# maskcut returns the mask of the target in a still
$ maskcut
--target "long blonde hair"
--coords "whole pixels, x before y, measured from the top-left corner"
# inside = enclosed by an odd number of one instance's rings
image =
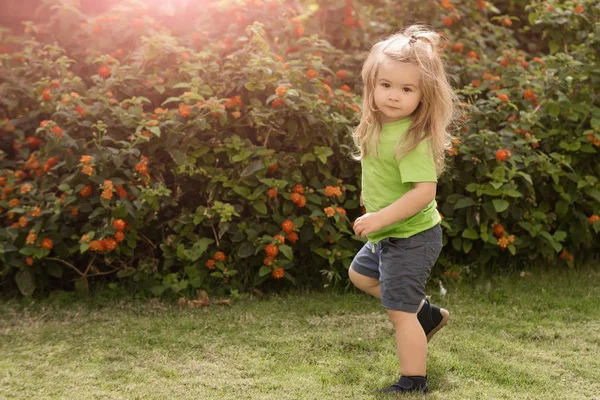
[[[401,157],[415,148],[423,140],[430,140],[438,176],[443,172],[445,163],[445,153],[450,147],[452,138],[449,128],[455,117],[457,97],[449,83],[443,62],[438,51],[440,35],[420,25],[413,25],[405,30],[375,44],[372,48],[362,68],[362,78],[364,85],[363,103],[361,120],[353,134],[353,138],[359,152],[355,157],[360,160],[374,150],[377,155],[377,146],[383,124],[374,99],[375,84],[380,65],[388,59],[416,65],[420,68],[421,76],[419,85],[422,92],[422,101],[411,116],[413,122],[397,146],[397,156]]]

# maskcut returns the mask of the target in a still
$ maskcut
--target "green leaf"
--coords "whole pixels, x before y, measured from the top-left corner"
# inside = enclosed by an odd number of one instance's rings
[[[240,175],[242,177],[246,177],[252,175],[265,167],[262,162],[257,160],[247,165]]]
[[[502,199],[493,199],[492,202],[495,209],[498,213],[500,213],[506,210],[510,205],[511,204],[507,201]]]
[[[515,198],[519,198],[523,196],[520,192],[514,189],[507,189],[502,191],[502,193],[506,196],[512,197]]]
[[[327,158],[332,155],[334,154],[332,149],[329,147],[315,146],[314,148],[314,152],[317,157],[323,164],[327,164]]]
[[[480,187],[480,185],[476,183],[471,183],[466,186],[466,190],[469,192],[473,192],[477,191]]]
[[[454,206],[455,211],[457,209],[459,209],[464,208],[478,204],[472,199],[467,197],[464,197],[459,200],[458,200]]]
[[[147,127],[148,131],[152,132],[156,137],[160,137],[161,135],[161,131],[159,127],[158,126],[155,126],[151,127]]]
[[[214,243],[214,239],[204,238],[200,238],[202,239],[196,241],[193,245],[192,250],[188,253],[192,262],[193,262],[197,261],[204,253],[210,244]]]
[[[559,242],[563,242],[567,237],[567,233],[564,231],[556,231],[554,234],[554,239]]]
[[[262,277],[267,275],[271,273],[272,269],[269,267],[263,265],[259,270],[259,276]]]
[[[315,161],[316,159],[316,157],[311,153],[306,153],[302,156],[301,161],[301,163],[304,164],[309,161]]]
[[[463,231],[462,236],[464,238],[475,240],[479,239],[479,235],[478,234],[475,230],[468,228]]]
[[[554,41],[551,40],[548,44],[550,51],[551,54],[555,54],[558,50],[559,49],[559,45]]]
[[[462,244],[463,250],[464,253],[467,254],[470,252],[473,246],[473,242],[469,240],[464,240]]]
[[[547,241],[553,248],[557,253],[561,251],[562,249],[562,245],[556,241],[555,240],[547,231],[540,231],[540,236],[547,240]]]
[[[116,275],[120,278],[124,278],[132,275],[135,274],[136,270],[135,268],[129,268],[129,267],[118,271]]]
[[[555,207],[555,211],[559,216],[563,217],[567,214],[569,207],[569,202],[568,202],[564,200],[561,200],[556,203]]]
[[[23,296],[31,296],[35,290],[36,286],[34,274],[31,270],[27,269],[27,270],[17,272],[15,276],[15,280],[17,284],[18,288]]]
[[[253,203],[253,206],[255,210],[262,214],[267,214],[267,208],[266,204],[262,201],[258,200]]]
[[[182,151],[177,149],[172,149],[168,151],[168,152],[171,157],[175,162],[177,165],[181,165],[186,163],[187,162],[187,158],[186,153]]]
[[[460,237],[456,236],[457,237],[454,237],[452,241],[452,245],[455,250],[460,251],[462,247],[462,241]]]
[[[286,258],[290,260],[293,260],[293,252],[292,248],[286,245],[281,245],[280,244],[279,249]]]
[[[243,186],[236,186],[233,188],[234,192],[243,197],[246,198],[251,194],[251,190],[247,187]]]
[[[254,245],[250,242],[246,241],[247,242],[242,243],[239,248],[238,251],[238,256],[241,258],[246,258],[251,256],[255,254],[255,249]]]

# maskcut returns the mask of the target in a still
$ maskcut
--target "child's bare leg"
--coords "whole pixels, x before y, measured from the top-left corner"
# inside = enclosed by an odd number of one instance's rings
[[[426,376],[427,340],[424,332],[417,318],[417,314],[394,310],[387,310],[395,329],[395,337],[397,348],[397,354],[400,366],[400,374],[403,376]]]

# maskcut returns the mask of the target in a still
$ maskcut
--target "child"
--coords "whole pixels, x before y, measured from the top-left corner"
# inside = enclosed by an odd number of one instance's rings
[[[442,234],[435,196],[437,179],[444,167],[444,156],[451,139],[447,130],[453,118],[456,97],[449,83],[438,50],[439,35],[420,26],[411,26],[406,30],[374,45],[362,69],[364,88],[362,118],[353,136],[358,149],[362,167],[362,197],[367,213],[357,219],[353,227],[356,234],[369,240],[354,258],[349,271],[350,280],[360,289],[381,299],[394,326],[401,377],[398,382],[380,392],[427,392],[426,372],[427,340],[445,324],[449,317],[448,311],[432,305],[425,299],[424,290],[427,278],[442,249]]]

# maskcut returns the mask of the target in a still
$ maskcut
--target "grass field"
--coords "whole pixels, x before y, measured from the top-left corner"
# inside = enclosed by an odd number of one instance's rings
[[[177,305],[158,301],[108,300],[100,296],[82,301],[43,300],[27,305],[13,300],[0,303],[0,399],[382,399],[395,397],[372,393],[399,378],[392,326],[377,300],[360,294],[309,293],[269,296],[265,299],[247,298],[232,302],[232,306],[212,306],[200,309],[179,309]],[[452,313],[450,323],[430,341],[428,371],[430,399],[600,399],[600,273],[589,268],[584,271],[568,271],[510,277],[448,287],[448,295],[441,297],[434,286],[431,290],[434,302],[448,308]],[[409,395],[402,398],[424,398],[420,395]]]

